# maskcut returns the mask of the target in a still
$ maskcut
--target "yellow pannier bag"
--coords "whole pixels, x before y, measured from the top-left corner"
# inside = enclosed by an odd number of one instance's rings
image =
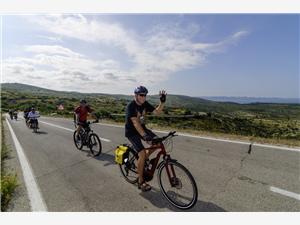
[[[116,163],[121,165],[124,164],[124,159],[129,156],[128,155],[127,151],[128,147],[129,146],[124,145],[121,145],[117,147],[115,151],[115,161]]]

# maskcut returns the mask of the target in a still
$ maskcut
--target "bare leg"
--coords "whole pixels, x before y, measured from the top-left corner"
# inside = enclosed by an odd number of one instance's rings
[[[145,150],[143,150],[138,153],[139,158],[137,163],[137,167],[139,179],[139,183],[142,183],[144,181],[143,177],[144,167],[145,159],[146,155]]]
[[[79,124],[76,131],[76,135],[78,138],[80,130],[82,128],[81,124],[80,126]]]
[[[146,149],[146,153],[145,160],[148,159],[151,154],[159,148],[159,146],[154,145],[150,148],[152,149]],[[153,147],[158,147],[156,148],[151,148]]]

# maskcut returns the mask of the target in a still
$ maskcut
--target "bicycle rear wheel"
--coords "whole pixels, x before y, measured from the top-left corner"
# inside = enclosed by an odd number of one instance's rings
[[[137,154],[133,149],[129,148],[128,151],[128,157],[125,163],[121,165],[119,165],[120,167],[121,172],[125,179],[130,183],[135,184],[138,180],[137,163],[138,158]]]
[[[101,154],[102,148],[101,142],[100,139],[97,134],[93,133],[89,136],[89,146],[91,153],[95,156],[97,156]]]
[[[73,137],[74,143],[77,149],[81,150],[83,146],[83,139],[81,133],[80,131],[79,137],[77,140],[77,136],[76,132],[77,134],[76,129],[73,134]]]
[[[188,209],[194,206],[197,201],[198,196],[198,192],[196,184],[194,179],[190,172],[182,165],[175,161],[168,161],[158,168],[158,179],[160,188],[164,196],[171,204],[180,209]]]

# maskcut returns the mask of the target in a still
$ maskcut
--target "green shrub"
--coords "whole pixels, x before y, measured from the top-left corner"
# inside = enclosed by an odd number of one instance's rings
[[[13,195],[15,189],[18,185],[17,180],[17,176],[15,173],[14,175],[10,174],[2,175],[1,173],[1,211],[6,211],[8,205]]]

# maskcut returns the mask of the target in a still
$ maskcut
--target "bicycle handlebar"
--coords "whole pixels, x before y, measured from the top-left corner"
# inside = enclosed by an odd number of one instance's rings
[[[98,119],[93,121],[89,121],[86,123],[90,124],[97,123],[100,121]]]
[[[176,131],[171,131],[173,132],[169,132],[169,134],[165,136],[158,138],[154,138],[152,141],[153,146],[154,144],[158,144],[162,142],[168,138],[171,137],[177,136],[179,135],[175,135]]]
[[[89,125],[94,123],[98,123],[99,122],[98,118],[97,120],[91,121],[87,121],[88,126]],[[75,120],[74,122],[73,120],[75,128],[79,125],[78,124]]]

